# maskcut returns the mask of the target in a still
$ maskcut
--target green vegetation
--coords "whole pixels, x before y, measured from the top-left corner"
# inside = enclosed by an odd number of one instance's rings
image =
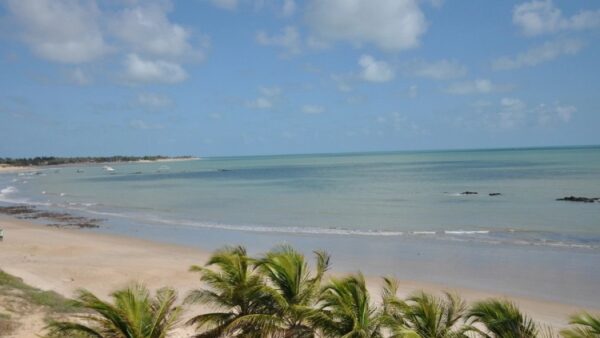
[[[169,159],[186,159],[193,158],[189,156],[169,157],[165,156],[145,156],[141,157],[137,156],[111,156],[109,157],[45,157],[23,158],[0,158],[0,165],[15,166],[37,166],[52,165],[96,163],[121,162],[128,162],[144,160],[149,161],[153,161]]]
[[[54,291],[43,291],[25,284],[21,279],[8,274],[1,270],[0,271],[0,296],[9,296],[18,298],[29,304],[37,306],[47,307],[51,313],[67,313],[75,311],[76,309],[70,302],[70,301]]]
[[[111,302],[104,302],[88,291],[80,290],[75,301],[68,301],[53,292],[42,291],[26,285],[19,279],[0,271],[0,296],[16,294],[28,302],[49,308],[71,318],[51,321],[47,328],[48,337],[95,338],[172,338],[185,304],[200,304],[206,311],[191,317],[185,324],[193,327],[200,338],[234,337],[253,338],[342,338],[458,338],[514,338],[559,337],[557,333],[542,327],[520,311],[515,304],[505,300],[487,299],[469,305],[455,294],[444,293],[440,296],[419,292],[404,298],[398,296],[398,281],[385,277],[380,301],[372,301],[364,279],[360,273],[324,281],[324,276],[329,266],[329,256],[324,252],[315,252],[315,260],[312,269],[304,255],[289,246],[280,246],[260,257],[250,257],[244,247],[225,247],[215,252],[205,266],[192,266],[190,270],[200,275],[202,288],[189,292],[182,305],[177,305],[176,294],[172,288],[159,289],[153,296],[145,286],[137,285],[111,293]],[[561,331],[560,336],[567,338],[600,338],[600,316],[583,313],[570,317],[570,327]],[[12,329],[11,316],[0,311],[0,335]],[[5,300],[0,297],[0,305]]]
[[[572,328],[561,331],[562,337],[571,338],[578,338],[582,337],[591,338],[595,338],[600,337],[600,316],[594,316],[588,313],[583,313],[572,316],[570,319],[570,324],[574,325]]]
[[[173,289],[165,288],[158,290],[153,298],[147,288],[138,284],[128,288],[117,291],[111,294],[112,304],[101,300],[88,291],[81,290],[73,303],[80,308],[90,310],[90,314],[78,316],[79,321],[53,321],[48,325],[49,337],[63,337],[75,334],[85,337],[157,338],[166,338],[177,324],[181,311],[180,307],[175,305],[176,293]]]

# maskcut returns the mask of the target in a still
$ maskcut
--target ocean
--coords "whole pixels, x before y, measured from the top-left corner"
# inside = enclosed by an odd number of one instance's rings
[[[215,249],[223,245],[241,243],[258,252],[284,242],[296,245],[307,252],[318,248],[330,250],[341,269],[351,271],[359,269],[374,274],[395,274],[402,278],[427,281],[457,286],[485,288],[583,305],[600,306],[596,288],[600,283],[600,203],[581,203],[555,200],[567,196],[600,197],[600,147],[577,147],[573,148],[550,148],[334,154],[207,158],[177,162],[121,163],[45,168],[29,173],[0,174],[0,204],[26,203],[45,208],[106,219],[100,231]]]

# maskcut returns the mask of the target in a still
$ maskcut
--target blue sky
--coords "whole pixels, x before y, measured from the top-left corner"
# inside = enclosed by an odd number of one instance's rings
[[[136,1],[7,0],[0,3],[0,156],[157,154],[206,156],[503,147],[600,144],[600,4],[596,1],[538,1],[362,0],[240,0]]]

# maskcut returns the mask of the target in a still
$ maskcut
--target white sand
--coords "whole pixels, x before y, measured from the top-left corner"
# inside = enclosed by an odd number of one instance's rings
[[[70,297],[77,288],[85,288],[105,298],[112,291],[134,281],[142,282],[153,289],[168,285],[178,289],[181,298],[190,290],[199,287],[198,276],[187,271],[192,264],[204,264],[210,253],[194,248],[166,244],[131,238],[100,234],[83,230],[50,228],[5,216],[0,216],[0,227],[4,228],[5,238],[0,244],[0,268],[8,273],[22,278],[28,284],[46,290],[53,290]],[[523,298],[510,298],[518,303],[522,310],[542,323],[560,327],[565,326],[568,315],[584,309],[579,307],[557,303]],[[417,282],[401,281],[401,293],[406,294],[421,289],[438,293],[445,286]],[[468,301],[490,297],[506,297],[503,295],[456,288],[449,290],[457,292]],[[380,282],[379,278],[369,277],[368,282],[375,299],[378,292]],[[20,331],[18,337],[35,337],[36,332],[26,332]],[[190,332],[189,328],[181,331],[180,335],[184,337]],[[31,324],[23,326],[39,329],[39,325]],[[36,320],[34,315],[31,320]]]

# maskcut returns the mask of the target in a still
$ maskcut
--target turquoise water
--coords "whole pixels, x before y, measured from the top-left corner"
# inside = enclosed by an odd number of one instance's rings
[[[67,167],[40,170],[37,174],[5,175],[0,179],[1,199],[5,201],[22,201],[141,222],[248,231],[366,236],[435,236],[441,239],[480,241],[494,243],[515,243],[600,249],[600,204],[560,202],[554,199],[568,195],[600,197],[600,147],[578,148],[382,153],[221,158],[212,158],[183,162],[110,164],[114,171],[98,166]],[[465,191],[477,191],[478,195],[460,195]],[[488,196],[499,192],[501,196]]]
[[[329,250],[336,271],[361,270],[368,274],[394,275],[402,279],[433,282],[450,286],[467,287],[600,308],[600,210],[600,203],[575,203],[555,200],[566,195],[600,197],[600,147],[572,148],[346,154],[224,158],[210,158],[186,162],[109,164],[112,170],[101,165],[49,168],[30,173],[0,174],[0,204],[31,203],[40,207],[107,219],[98,231],[194,246],[210,250],[229,244],[244,244],[254,253],[265,251],[279,243],[290,243],[307,254],[316,249]],[[477,191],[478,195],[460,195],[465,191]]]

